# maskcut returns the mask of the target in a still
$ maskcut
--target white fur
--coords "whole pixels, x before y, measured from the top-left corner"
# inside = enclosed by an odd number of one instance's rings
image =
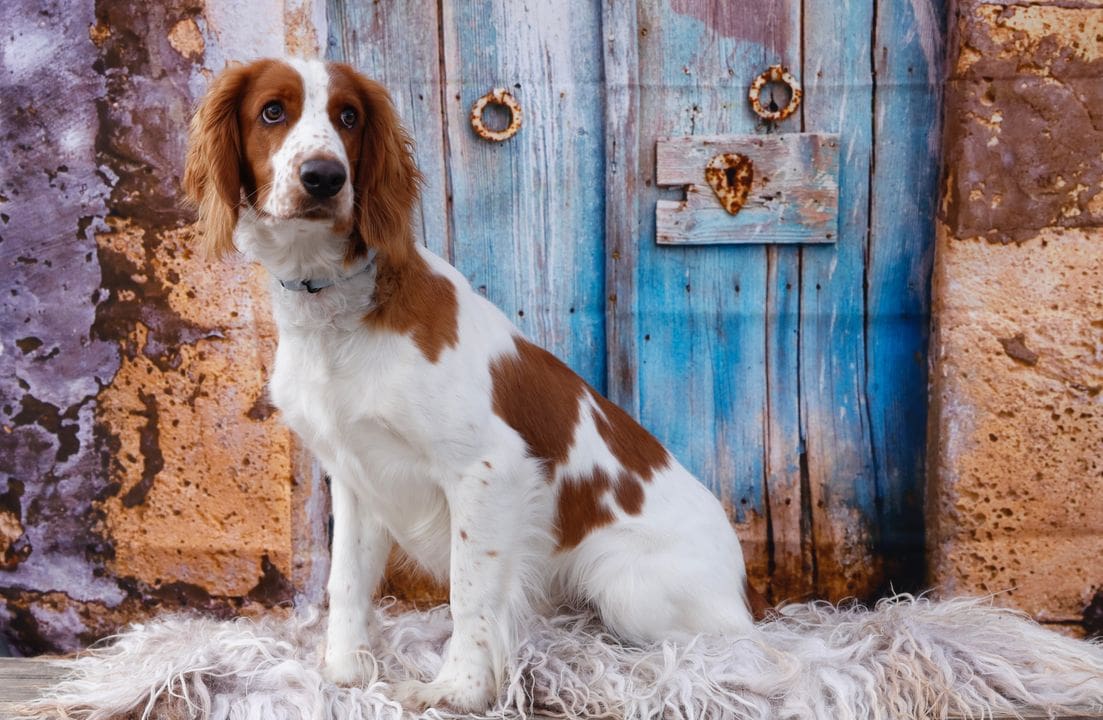
[[[560,717],[564,718],[890,720],[948,718],[1099,716],[1103,711],[1103,647],[1054,634],[1015,612],[994,609],[981,600],[937,602],[905,597],[879,603],[876,609],[839,609],[823,604],[788,606],[779,620],[765,624],[754,637],[735,640],[714,635],[628,648],[604,632],[596,618],[581,614],[531,618],[492,709],[482,717],[511,718]],[[355,720],[408,718],[393,690],[407,678],[431,674],[441,667],[451,627],[446,607],[428,613],[380,614],[374,651],[362,657],[367,674],[363,687],[338,687],[325,681],[319,669],[320,624],[316,615],[287,620],[235,621],[172,617],[132,627],[107,645],[65,664],[71,675],[33,705],[14,712],[42,718],[202,718],[206,720]],[[449,714],[433,710],[417,716],[427,720]]]
[[[234,236],[237,246],[280,279],[348,278],[314,295],[273,286],[274,310],[280,337],[271,384],[271,399],[332,477],[335,519],[333,559],[329,584],[330,616],[324,660],[327,677],[345,684],[365,676],[357,657],[374,644],[370,602],[393,542],[436,577],[449,579],[455,635],[434,681],[406,683],[401,693],[412,704],[483,710],[496,695],[519,634],[534,607],[545,611],[568,600],[589,603],[624,638],[642,642],[709,631],[743,635],[754,631],[743,594],[744,570],[738,542],[720,505],[690,474],[674,461],[647,482],[643,512],[630,517],[611,504],[618,521],[589,534],[576,548],[558,553],[552,539],[557,484],[603,467],[614,478],[622,468],[597,431],[592,415],[601,411],[590,396],[584,397],[569,459],[551,487],[519,434],[493,413],[490,368],[495,359],[513,352],[518,331],[453,268],[423,248],[417,248],[431,270],[452,283],[458,302],[458,342],[430,363],[409,336],[369,328],[363,320],[374,285],[374,270],[343,266],[346,237],[331,231],[332,222],[284,218],[283,198],[294,195],[299,163],[313,156],[333,156],[348,164],[338,135],[325,112],[325,72],[321,62],[295,62],[307,92],[303,114],[273,158],[276,178],[267,214],[244,209]]]

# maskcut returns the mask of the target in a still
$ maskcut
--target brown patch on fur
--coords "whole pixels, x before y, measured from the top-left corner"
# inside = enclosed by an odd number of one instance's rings
[[[643,484],[637,477],[628,473],[620,473],[615,491],[615,496],[618,503],[625,512],[632,515],[638,515],[642,510],[644,498]]]
[[[412,139],[400,123],[389,95],[382,85],[361,75],[348,65],[337,63],[328,63],[330,96],[328,109],[338,128],[340,111],[346,107],[357,108],[359,135],[342,133],[348,155],[354,165],[353,174],[357,218],[350,253],[369,247],[379,250],[395,268],[417,257],[409,218],[418,199],[422,177],[414,164]]]
[[[462,540],[466,541],[468,538],[467,532],[461,529],[459,533],[460,536]]]
[[[370,247],[381,253],[373,299],[374,307],[365,318],[368,325],[401,333],[410,333],[424,356],[434,364],[445,347],[454,347],[458,342],[458,303],[454,286],[447,278],[433,273],[416,249],[410,224],[410,216],[418,197],[421,176],[413,162],[411,138],[399,123],[388,93],[381,85],[360,75],[347,65],[330,63],[330,111],[337,116],[346,105],[357,109],[362,131],[359,141],[347,135],[343,136],[350,158],[355,158],[354,186],[357,209],[357,222],[346,262]]]
[[[555,466],[566,461],[579,415],[579,402],[587,388],[586,383],[551,353],[521,338],[515,338],[516,354],[506,354],[494,360],[490,369],[493,387],[492,410],[523,438],[532,456],[544,462],[550,482]]]
[[[656,470],[666,466],[670,460],[669,454],[659,441],[619,407],[596,393],[592,395],[602,413],[594,413],[594,421],[599,433],[612,453],[624,467],[632,471],[645,481],[649,481]]]
[[[612,513],[602,502],[602,498],[610,488],[610,482],[608,476],[600,470],[595,470],[592,477],[580,480],[565,479],[559,489],[555,528],[557,539],[557,549],[563,550],[575,547],[593,530],[611,524],[615,519]]]
[[[777,615],[776,611],[767,601],[763,595],[759,592],[750,584],[749,580],[745,576],[744,581],[744,593],[752,616],[756,622],[768,619],[774,619]]]
[[[210,256],[219,257],[233,251],[232,233],[237,221],[242,189],[246,192],[246,201],[255,206],[264,202],[274,174],[271,159],[291,127],[301,114],[304,90],[300,75],[286,63],[273,60],[260,60],[249,64],[229,67],[214,80],[191,122],[183,186],[190,200],[197,205],[199,222],[203,228],[204,249]],[[273,125],[266,125],[260,118],[262,108],[275,99],[284,105],[286,121]]]
[[[485,554],[489,557],[496,557],[499,555],[498,551],[492,550],[485,552]]]
[[[275,169],[271,157],[277,152],[292,128],[302,115],[305,89],[302,78],[296,70],[282,62],[272,61],[256,63],[246,90],[239,102],[238,120],[242,135],[241,158],[241,182],[248,203],[254,207],[260,207],[266,202],[275,178]],[[261,117],[262,109],[273,100],[283,104],[285,120],[275,124],[266,124]]]
[[[199,223],[203,229],[204,250],[211,256],[221,256],[233,249],[231,235],[237,221],[241,190],[242,139],[239,118],[240,102],[256,69],[268,61],[260,61],[254,64],[228,67],[213,81],[190,123],[188,148],[182,185],[189,200],[196,206]]]
[[[387,257],[382,257],[378,266],[373,301],[374,306],[364,318],[369,326],[402,334],[410,334],[425,358],[432,363],[437,362],[444,349],[458,345],[458,302],[455,288],[449,279],[432,272],[423,258],[415,253],[399,266]]]
[[[580,402],[588,392],[598,408],[592,414],[600,436],[624,468],[614,483],[604,471],[595,468],[590,477],[564,479],[558,493],[556,527],[559,550],[575,547],[590,531],[613,522],[615,516],[601,503],[605,494],[612,491],[617,504],[628,514],[640,514],[644,500],[644,482],[649,482],[655,471],[669,463],[669,455],[660,443],[620,408],[599,395],[563,363],[548,352],[521,338],[515,338],[516,353],[504,355],[493,362],[490,369],[493,386],[493,411],[521,436],[528,448],[530,455],[543,461],[549,482],[554,479],[554,468],[567,460],[579,419]]]
[[[642,511],[644,496],[642,482],[629,472],[621,472],[614,487],[609,477],[602,469],[595,469],[589,478],[566,478],[559,489],[555,527],[558,550],[566,550],[575,547],[592,531],[612,523],[615,519],[614,513],[601,501],[611,489],[617,503],[626,514],[637,515]]]

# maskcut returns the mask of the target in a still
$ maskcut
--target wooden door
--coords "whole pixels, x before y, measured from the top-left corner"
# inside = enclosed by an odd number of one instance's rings
[[[774,599],[868,597],[893,582],[897,590],[917,587],[922,575],[922,486],[926,407],[926,346],[937,155],[942,9],[924,1],[867,0],[844,8],[826,0],[445,1],[411,10],[403,3],[330,3],[331,56],[346,59],[386,83],[418,142],[418,161],[429,179],[421,216],[425,244],[445,256],[529,334],[642,421],[725,503],[742,536],[749,568]],[[656,244],[655,203],[679,194],[655,184],[655,142],[662,135],[838,133],[838,238],[824,245],[759,244],[674,247]],[[750,111],[746,90],[754,77],[773,64],[785,64],[805,87],[799,112],[779,123],[765,123]],[[467,115],[476,98],[495,87],[509,88],[525,112],[521,132],[504,143],[489,143],[473,133]]]
[[[344,59],[382,81],[395,95],[399,112],[415,134],[418,162],[428,182],[420,211],[424,243],[452,263],[527,334],[560,357],[600,391],[606,374],[603,254],[604,202],[603,99],[600,8],[597,2],[572,3],[568,13],[560,3],[480,0],[467,2],[409,3],[334,2],[330,6],[332,57]],[[522,106],[522,129],[512,139],[498,143],[486,141],[474,133],[469,116],[474,102],[495,88],[506,88]]]

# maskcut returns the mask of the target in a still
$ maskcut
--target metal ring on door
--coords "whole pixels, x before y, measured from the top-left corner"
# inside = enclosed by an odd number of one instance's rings
[[[773,65],[755,78],[750,87],[748,94],[754,112],[765,120],[775,122],[786,119],[795,112],[801,102],[802,90],[800,85],[783,65]],[[768,82],[780,82],[788,86],[790,91],[790,99],[788,104],[783,108],[776,110],[768,110],[761,105],[760,96],[761,91]]]
[[[511,138],[520,129],[522,120],[522,111],[520,105],[510,92],[504,88],[495,88],[477,100],[472,107],[470,117],[471,123],[476,133],[484,139],[494,142],[502,142]],[[485,126],[482,116],[485,109],[490,104],[502,106],[510,111],[510,122],[506,128],[499,131],[491,130]]]

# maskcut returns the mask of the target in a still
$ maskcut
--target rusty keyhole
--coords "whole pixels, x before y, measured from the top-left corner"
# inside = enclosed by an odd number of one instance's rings
[[[706,164],[704,173],[706,182],[710,185],[724,209],[731,215],[736,215],[745,203],[750,191],[754,175],[752,161],[745,155],[734,153],[723,153],[715,156]]]

